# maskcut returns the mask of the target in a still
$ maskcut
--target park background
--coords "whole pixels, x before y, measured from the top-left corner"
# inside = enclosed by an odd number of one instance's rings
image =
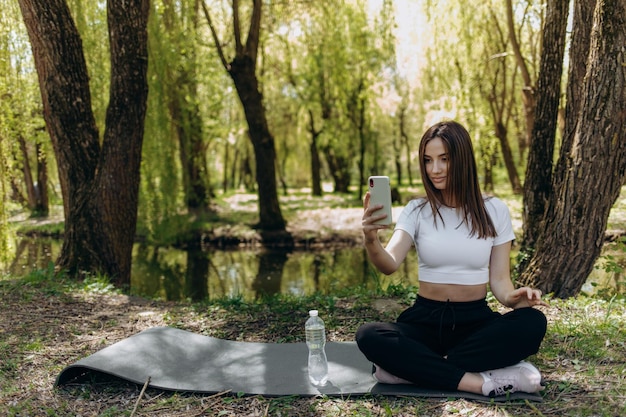
[[[35,265],[28,255],[25,268],[2,279],[3,310],[0,349],[3,378],[1,405],[14,415],[56,413],[129,414],[128,402],[137,396],[136,387],[122,386],[112,394],[98,384],[69,393],[51,390],[51,380],[65,363],[150,325],[165,324],[239,340],[292,341],[302,338],[293,315],[319,305],[328,317],[333,340],[350,340],[359,321],[393,318],[398,308],[409,304],[417,289],[410,283],[373,278],[379,285],[298,295],[277,293],[251,300],[235,296],[177,304],[132,294],[133,252],[143,243],[155,254],[163,248],[253,248],[260,253],[278,246],[294,251],[358,244],[358,215],[367,175],[389,175],[402,203],[421,191],[417,157],[418,138],[429,124],[448,117],[464,123],[473,136],[483,190],[507,200],[518,223],[514,277],[554,297],[549,315],[552,333],[537,361],[551,381],[544,405],[511,405],[512,409],[533,415],[619,415],[624,409],[624,307],[622,186],[626,169],[624,131],[624,4],[619,1],[354,1],[278,2],[160,1],[108,2],[3,0],[0,15],[0,158],[2,195],[0,233],[4,265],[14,263],[24,236],[61,241],[60,252]],[[179,415],[184,407],[197,414],[238,414],[242,407],[251,413],[340,415],[346,406],[356,414],[453,413],[458,410],[505,416],[508,410],[459,401],[442,404],[407,400],[369,399],[348,404],[328,400],[188,398],[155,393],[143,412]],[[599,289],[584,287],[597,269],[607,273]],[[189,271],[190,259],[179,253],[174,262]]]

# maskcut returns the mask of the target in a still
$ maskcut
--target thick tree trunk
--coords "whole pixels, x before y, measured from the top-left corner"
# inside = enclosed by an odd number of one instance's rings
[[[258,189],[260,222],[258,226],[261,230],[276,231],[285,230],[286,224],[281,212],[278,200],[276,177],[276,156],[274,139],[269,130],[262,95],[259,90],[255,70],[255,63],[249,55],[236,56],[231,63],[229,73],[233,80],[243,106],[255,155],[256,169],[256,178]]]
[[[580,106],[583,100],[582,95],[589,51],[595,5],[597,0],[574,0],[574,10],[572,31],[571,38],[568,81],[566,89],[565,124],[562,143],[561,143],[559,159],[553,175],[555,184],[561,184],[564,180],[566,174],[567,164],[564,163],[571,149],[580,111]]]
[[[46,2],[30,0],[20,0],[20,5],[29,36],[38,75],[43,105],[44,118],[57,160],[58,172],[63,198],[65,221],[65,237],[61,254],[57,263],[71,273],[81,270],[89,271],[102,264],[94,246],[89,249],[83,243],[84,253],[75,253],[81,246],[81,242],[87,240],[74,230],[77,219],[84,217],[86,194],[92,190],[96,166],[100,153],[97,128],[91,108],[91,99],[86,65],[82,51],[82,43],[67,6],[64,0],[53,0]],[[83,223],[90,231],[89,224],[93,219],[89,217]]]
[[[542,229],[541,225],[548,200],[552,192],[552,174],[556,129],[561,92],[561,82],[569,2],[564,0],[549,0],[547,4],[546,19],[544,23],[540,70],[538,80],[538,95],[535,109],[534,122],[531,137],[530,149],[525,177],[523,214],[524,232],[522,242],[523,248],[533,248]]]
[[[105,226],[105,233],[111,244],[116,265],[107,272],[116,277],[119,284],[130,284],[132,253],[136,227],[142,147],[148,90],[147,77],[148,56],[147,45],[148,41],[147,26],[149,11],[149,0],[109,0],[107,8],[111,54],[111,80],[109,104],[107,111],[102,153],[96,179],[96,198],[90,201],[94,210],[101,208],[101,218]],[[115,269],[119,269],[119,275],[111,274]]]
[[[580,113],[569,152],[562,161],[566,166],[563,182],[558,184],[550,201],[544,223],[546,229],[541,235],[527,269],[522,272],[519,281],[524,284],[534,285],[561,298],[573,296],[580,291],[602,249],[608,216],[626,178],[626,92],[626,49],[626,4],[621,0],[600,0],[594,13],[594,20],[587,71],[581,94]]]
[[[66,225],[77,209],[76,202],[80,194],[80,184],[92,183],[99,154],[98,132],[91,108],[91,100],[87,70],[82,50],[82,43],[67,6],[64,0],[51,0],[47,2],[32,0],[18,0],[29,36],[39,80],[46,126],[51,139],[56,158],[63,197]]]
[[[70,273],[100,272],[115,278],[119,284],[129,284],[132,245],[135,233],[142,137],[146,97],[147,41],[146,28],[148,9],[148,0],[111,0],[108,5],[109,26],[112,62],[111,94],[102,149],[100,148],[98,132],[92,111],[88,75],[80,38],[65,0],[50,0],[46,2],[31,0],[18,0],[29,35],[38,74],[46,123],[56,156],[65,210],[65,233],[63,246],[56,265]]]

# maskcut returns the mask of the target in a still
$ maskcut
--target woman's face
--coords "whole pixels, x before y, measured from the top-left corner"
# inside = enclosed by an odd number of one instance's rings
[[[447,151],[442,140],[438,137],[431,140],[426,144],[424,154],[424,161],[428,177],[431,181],[436,189],[443,190],[446,188],[447,182],[448,164],[449,160]]]

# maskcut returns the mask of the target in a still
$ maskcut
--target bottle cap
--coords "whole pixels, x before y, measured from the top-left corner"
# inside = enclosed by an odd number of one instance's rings
[[[311,310],[310,309],[309,314],[311,317],[318,316],[318,310]]]

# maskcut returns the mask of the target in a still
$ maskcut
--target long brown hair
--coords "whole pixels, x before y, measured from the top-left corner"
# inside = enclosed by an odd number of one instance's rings
[[[444,144],[448,154],[447,181],[445,192],[452,196],[457,211],[462,215],[463,221],[470,229],[470,236],[476,235],[480,238],[495,237],[497,233],[494,225],[486,209],[478,181],[477,168],[470,136],[466,129],[460,124],[454,121],[442,121],[430,127],[424,134],[420,142],[419,152],[420,164],[420,170],[428,201],[433,212],[435,224],[438,216],[443,221],[438,207],[446,205],[444,199],[442,190],[437,189],[427,175],[424,156],[426,145],[435,138],[440,138]]]

